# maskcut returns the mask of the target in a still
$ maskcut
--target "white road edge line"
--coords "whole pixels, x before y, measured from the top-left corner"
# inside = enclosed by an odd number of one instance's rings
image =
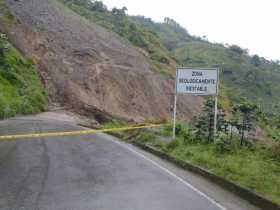
[[[117,140],[113,140],[109,139],[111,141],[116,144],[120,145],[122,147],[127,149],[133,153],[137,155],[147,161],[151,163],[155,166],[162,170],[188,187],[194,191],[198,194],[206,199],[210,202],[218,207],[222,210],[227,210],[227,208],[223,206],[219,203],[207,195],[196,188],[192,185],[175,174],[166,168],[160,165],[156,162],[147,157],[143,154],[130,147],[124,143]]]

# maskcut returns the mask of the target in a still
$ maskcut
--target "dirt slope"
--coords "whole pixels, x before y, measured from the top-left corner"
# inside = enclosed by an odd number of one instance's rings
[[[52,102],[56,102],[80,112],[94,115],[99,121],[111,116],[130,120],[139,121],[163,117],[170,117],[171,94],[173,90],[173,80],[151,70],[149,63],[142,54],[127,42],[115,34],[87,21],[69,10],[54,0],[6,0],[13,14],[20,24],[7,31],[9,37],[16,46],[23,52],[34,59],[38,66],[42,77],[50,95]],[[198,97],[182,97],[179,100],[178,108],[180,115],[189,120],[196,112],[200,110],[202,99]]]

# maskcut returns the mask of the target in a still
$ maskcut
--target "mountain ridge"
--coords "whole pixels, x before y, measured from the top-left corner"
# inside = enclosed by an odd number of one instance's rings
[[[109,9],[100,1],[76,0],[34,0],[27,2],[7,0],[8,4],[17,24],[13,26],[0,21],[1,27],[9,25],[4,31],[8,34],[9,38],[18,49],[34,60],[38,67],[41,76],[50,96],[50,101],[71,108],[78,112],[102,119],[113,118],[139,121],[162,118],[166,120],[171,119],[173,102],[174,86],[174,79],[176,66],[198,67],[219,67],[221,71],[220,103],[224,109],[230,112],[234,104],[238,103],[245,98],[259,104],[268,115],[274,115],[280,108],[280,86],[278,82],[280,78],[280,65],[276,62],[269,61],[256,55],[250,56],[247,50],[235,45],[226,45],[210,42],[205,38],[196,37],[191,35],[173,19],[166,17],[163,23],[155,22],[148,18],[141,16],[127,16],[125,7]],[[183,120],[189,120],[201,110],[203,101],[202,97],[180,96],[178,103],[179,117]]]
[[[128,42],[114,33],[86,20],[54,0],[33,0],[27,2],[8,0],[8,4],[14,17],[20,24],[12,27],[5,32],[18,48],[35,61],[49,93],[51,100],[67,106],[77,112],[86,114],[97,118],[101,121],[106,120],[106,116],[133,121],[141,121],[162,118],[170,118],[170,103],[174,85],[172,79],[152,70],[152,66],[146,58]],[[186,120],[191,118],[194,114],[200,110],[202,99],[193,97],[182,97],[189,101],[186,106],[183,98],[179,104],[179,109]]]
[[[270,61],[257,55],[249,55],[248,51],[236,45],[228,45],[209,42],[206,37],[198,37],[190,35],[187,30],[171,18],[165,18],[164,22],[155,22],[149,18],[142,16],[130,16],[126,14],[126,8],[114,8],[110,11],[101,1],[59,0],[75,12],[89,20],[117,33],[139,48],[143,53],[151,62],[157,71],[167,75],[174,75],[174,70],[176,66],[199,67],[219,67],[221,70],[221,97],[226,109],[230,109],[233,103],[238,103],[242,98],[246,98],[260,105],[268,113],[279,112],[280,88],[278,82],[280,79],[280,65],[275,61]],[[137,39],[131,39],[131,35],[137,37]]]

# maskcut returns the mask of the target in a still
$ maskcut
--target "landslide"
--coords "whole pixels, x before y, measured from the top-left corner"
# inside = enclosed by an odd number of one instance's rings
[[[15,46],[26,55],[32,58],[37,65],[41,76],[48,91],[52,103],[58,103],[73,109],[77,112],[92,116],[101,121],[111,118],[116,118],[137,121],[142,121],[146,119],[171,118],[170,107],[172,103],[174,84],[174,79],[159,73],[153,70],[147,58],[128,42],[113,32],[109,31],[94,23],[88,21],[54,0],[6,0],[13,15],[19,24],[15,24],[11,27],[4,22],[0,23],[1,29],[5,31]],[[202,98],[181,96],[178,102],[179,113],[184,120],[188,120],[201,109]]]
[[[31,59],[25,57],[10,43],[5,34],[1,33],[3,31],[3,27],[0,28],[0,120],[18,115],[27,114],[34,114],[40,112],[45,111],[47,107],[47,94],[44,89],[38,74],[35,66]],[[0,0],[0,26],[1,26],[1,22],[4,22],[10,25],[16,24],[16,22],[12,17],[4,1]]]

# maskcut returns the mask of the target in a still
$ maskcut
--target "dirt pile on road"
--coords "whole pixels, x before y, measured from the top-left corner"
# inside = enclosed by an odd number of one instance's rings
[[[173,80],[152,70],[148,60],[129,43],[114,33],[106,30],[99,26],[87,21],[54,0],[25,0],[19,1],[7,0],[9,6],[13,15],[21,23],[6,31],[12,43],[25,54],[33,58],[40,70],[40,74],[49,93],[51,101],[72,108],[76,111],[96,118],[101,121],[111,117],[129,120],[140,121],[150,119],[170,117],[170,108],[172,104]],[[181,115],[188,119],[201,108],[201,97],[185,97],[181,96],[179,100],[178,108]]]

